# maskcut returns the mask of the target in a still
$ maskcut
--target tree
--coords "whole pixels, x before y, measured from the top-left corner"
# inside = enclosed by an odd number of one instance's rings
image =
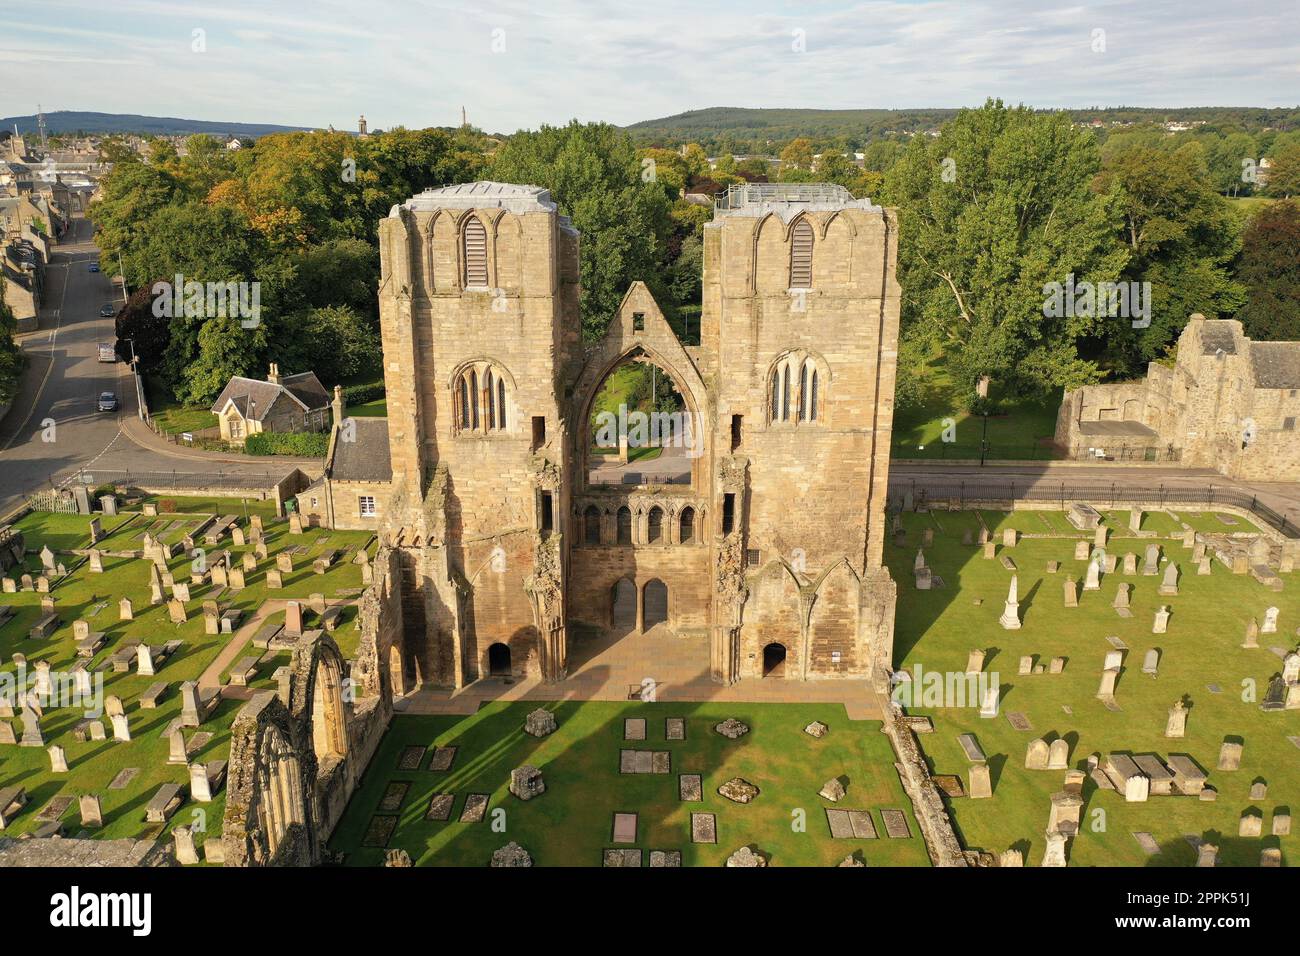
[[[1281,198],[1300,197],[1300,145],[1293,145],[1274,151],[1270,157],[1270,166],[1267,171],[1266,190],[1268,195]]]
[[[1260,340],[1300,341],[1300,200],[1287,200],[1270,204],[1255,214],[1244,231],[1238,275],[1246,289],[1246,302],[1237,315],[1247,335]]]
[[[112,262],[120,252],[124,258],[132,253],[148,234],[152,217],[184,197],[183,187],[171,173],[154,166],[133,161],[116,165],[101,181],[100,198],[93,203],[90,211],[96,225],[102,258]],[[130,277],[133,285],[138,285],[155,277],[151,274]]]
[[[935,138],[917,137],[886,178],[887,199],[900,207],[900,279],[903,290],[903,336],[942,350],[949,372],[969,399],[981,374],[1004,379],[1011,391],[1039,391],[1052,386],[1074,387],[1100,378],[1098,366],[1078,355],[1076,337],[1098,326],[1098,317],[1085,315],[1045,316],[1049,283],[1075,281],[1114,281],[1126,257],[1110,236],[1115,224],[1105,199],[1089,187],[1100,165],[1096,144],[1090,133],[1074,130],[1063,114],[1038,114],[1024,107],[1011,109],[992,99],[979,109],[962,110]]]
[[[810,170],[813,164],[813,149],[811,140],[802,137],[791,140],[782,151],[780,155],[783,170],[787,168]]]
[[[609,124],[572,122],[567,126],[517,133],[497,152],[492,163],[492,176],[500,181],[546,185],[563,214],[568,215],[582,235],[580,262],[583,335],[590,340],[602,335],[633,280],[645,280],[658,301],[671,311],[672,300],[661,278],[667,261],[666,240],[671,228],[668,199],[659,183],[643,181],[641,165],[629,135]]]
[[[16,330],[16,320],[11,309],[0,294],[0,405],[9,402],[13,399],[21,373],[26,364],[25,356],[14,340],[14,334]],[[5,281],[0,277],[0,283]]]
[[[1132,322],[1111,322],[1104,337],[1109,361],[1118,370],[1130,373],[1162,354],[1176,338],[1193,312],[1214,316],[1234,313],[1241,305],[1241,288],[1229,277],[1229,265],[1238,248],[1239,235],[1225,199],[1216,192],[1197,147],[1183,147],[1173,152],[1137,146],[1113,154],[1097,179],[1097,188],[1107,194],[1122,223],[1117,235],[1131,253],[1123,277],[1133,283],[1150,283],[1150,326],[1135,329]]]

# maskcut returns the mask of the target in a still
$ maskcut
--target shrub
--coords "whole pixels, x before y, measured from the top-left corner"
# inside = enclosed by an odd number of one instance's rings
[[[383,381],[357,384],[344,387],[343,392],[345,404],[350,406],[363,404],[380,399],[385,397],[385,386]]]
[[[324,457],[328,449],[329,434],[324,432],[273,433],[261,432],[248,436],[243,447],[247,454],[256,456],[281,455],[300,457]]]

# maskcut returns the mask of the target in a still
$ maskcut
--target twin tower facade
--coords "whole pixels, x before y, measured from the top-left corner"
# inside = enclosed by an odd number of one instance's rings
[[[895,586],[882,562],[899,314],[896,216],[835,186],[770,184],[735,187],[718,200],[705,236],[700,346],[680,343],[644,284],[634,282],[599,342],[583,342],[579,302],[579,234],[538,187],[482,182],[428,190],[395,207],[381,225],[381,316],[392,480],[366,497],[381,538],[397,551],[402,573],[403,631],[389,651],[399,692],[423,683],[457,688],[494,673],[563,681],[575,648],[612,630],[663,633],[666,656],[679,640],[708,641],[711,678],[726,684],[776,670],[788,679],[882,678],[891,664]],[[690,439],[660,456],[676,468],[608,472],[593,445],[593,401],[610,373],[627,362],[652,363],[681,396]]]

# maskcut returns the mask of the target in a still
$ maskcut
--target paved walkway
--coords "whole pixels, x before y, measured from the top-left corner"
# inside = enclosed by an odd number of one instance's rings
[[[709,676],[709,650],[707,637],[680,638],[662,626],[649,632],[576,643],[570,649],[571,665],[569,679],[555,685],[535,680],[481,679],[458,692],[424,687],[396,702],[397,711],[414,714],[472,714],[490,700],[596,700],[623,701],[639,698],[645,680],[653,681],[656,701],[724,701],[784,703],[844,703],[850,719],[881,719],[881,705],[869,682],[850,680],[815,680],[805,682],[774,677],[742,680],[729,688],[712,682]]]

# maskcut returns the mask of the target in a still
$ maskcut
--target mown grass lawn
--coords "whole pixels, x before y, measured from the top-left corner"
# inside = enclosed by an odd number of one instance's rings
[[[920,738],[933,772],[968,777],[969,763],[957,740],[961,733],[974,734],[990,761],[995,796],[988,800],[952,799],[949,803],[963,844],[997,853],[1014,846],[1025,849],[1027,865],[1041,862],[1051,794],[1061,789],[1065,772],[1025,770],[1026,747],[1033,738],[1063,736],[1070,744],[1069,767],[1084,768],[1091,753],[1188,754],[1206,772],[1219,797],[1212,804],[1189,797],[1154,797],[1145,803],[1126,803],[1121,796],[1086,782],[1082,832],[1070,848],[1071,865],[1190,866],[1197,856],[1185,835],[1209,839],[1220,846],[1219,866],[1258,866],[1261,848],[1280,846],[1286,859],[1296,856],[1297,836],[1269,836],[1274,810],[1300,809],[1300,750],[1287,737],[1300,735],[1300,713],[1264,713],[1257,703],[1283,662],[1270,648],[1296,648],[1300,611],[1297,575],[1286,575],[1286,590],[1278,594],[1216,562],[1209,577],[1198,576],[1188,551],[1177,540],[1129,537],[1127,511],[1106,513],[1107,525],[1118,530],[1107,544],[1111,554],[1142,553],[1153,539],[1181,570],[1178,596],[1158,596],[1160,577],[1104,575],[1100,592],[1081,592],[1077,609],[1064,608],[1063,581],[1069,576],[1081,585],[1087,562],[1074,560],[1074,540],[1092,535],[1061,530],[1062,515],[1048,512],[985,512],[979,514],[996,532],[1011,526],[1027,534],[1069,534],[1059,538],[1022,538],[1014,549],[996,548],[1018,565],[1021,629],[1009,632],[998,625],[1012,572],[961,541],[963,529],[979,532],[975,512],[902,515],[908,534],[906,547],[886,546],[886,560],[899,586],[895,648],[896,668],[962,673],[971,649],[987,650],[985,670],[1000,674],[1001,716],[981,720],[977,706],[910,709],[933,717],[936,732]],[[1252,530],[1245,518],[1198,514],[1146,513],[1141,528],[1173,533],[1182,523],[1229,532]],[[1095,696],[1112,634],[1129,645],[1116,693],[1121,712],[1109,712]],[[923,593],[914,589],[912,567],[924,528],[934,529],[934,544],[924,549],[928,565],[944,579],[944,588]],[[1261,635],[1258,650],[1240,648],[1250,618],[1262,620],[1269,605],[1280,608],[1279,634]],[[1215,769],[1221,744],[1228,735],[1245,739],[1241,770],[1223,773]],[[1185,739],[1164,738],[1168,708],[1186,695],[1190,707]],[[1016,676],[1022,654],[1046,663],[1058,655],[1068,658],[1064,673]],[[1238,838],[1239,816],[1251,806],[1264,813],[1264,838]],[[1111,606],[1120,581],[1132,585],[1130,619],[1121,619]],[[1163,604],[1173,609],[1167,635],[1152,635],[1153,613]],[[1131,833],[1149,831],[1160,845],[1160,853],[1148,857]],[[1151,647],[1161,651],[1157,677],[1142,674],[1143,657]],[[1267,799],[1252,801],[1248,793],[1256,779],[1267,781]],[[1006,714],[1025,713],[1033,729],[1015,731]],[[1061,563],[1056,575],[1045,570],[1052,559]]]
[[[899,408],[894,417],[891,450],[894,459],[979,459],[985,434],[985,419],[963,408],[955,386],[940,360],[901,373],[920,377],[922,397],[920,403]],[[987,421],[988,460],[1043,460],[1060,456],[1051,445],[1061,398],[1060,390],[1043,398],[1004,396],[995,381],[990,388],[991,406]],[[953,427],[950,443],[943,438],[951,420]]]
[[[154,676],[103,670],[103,694],[122,697],[133,740],[115,743],[106,717],[107,741],[76,742],[71,731],[86,715],[84,707],[49,707],[41,723],[47,745],[63,745],[70,769],[67,774],[52,774],[46,748],[0,747],[0,786],[25,786],[30,803],[3,833],[15,837],[38,829],[37,814],[55,795],[75,798],[62,817],[67,832],[76,835],[81,829],[75,796],[93,792],[100,795],[105,827],[89,835],[112,838],[164,835],[178,824],[207,828],[196,834],[196,842],[220,832],[225,790],[210,804],[185,803],[164,829],[144,822],[144,807],[162,783],[189,784],[185,767],[166,763],[170,744],[160,735],[180,711],[180,682],[197,679],[231,637],[204,634],[201,605],[211,595],[209,586],[192,587],[186,624],[174,625],[163,606],[149,605],[149,565],[140,559],[104,557],[104,574],[91,574],[85,562],[52,590],[62,624],[48,640],[32,640],[27,633],[40,614],[40,594],[28,592],[0,595],[0,602],[13,608],[15,616],[0,627],[0,672],[14,674],[13,653],[24,654],[30,681],[35,661],[48,659],[54,672],[66,672],[76,660],[72,622],[82,618],[108,639],[90,665],[92,673],[126,641],[146,641],[156,646],[178,638],[184,645]],[[219,600],[252,615],[268,597],[304,599],[316,591],[332,598],[361,590],[361,568],[343,559],[322,576],[314,573],[311,562],[325,549],[357,548],[369,539],[368,533],[308,530],[301,536],[290,535],[287,521],[276,519],[265,524],[269,558],[247,577],[248,587],[237,593],[227,591]],[[40,570],[39,550],[47,542],[70,569],[81,559],[67,550],[89,547],[88,517],[31,513],[16,523],[28,547],[25,569],[35,576]],[[178,513],[154,518],[124,514],[104,520],[115,531],[102,544],[108,550],[136,550],[145,531],[174,542],[198,524],[201,502],[176,498]],[[226,700],[200,730],[214,735],[192,758],[203,762],[228,758],[230,726],[242,703]],[[264,575],[282,549],[296,546],[304,547],[282,590],[267,592]],[[141,709],[138,697],[156,681],[170,686],[158,709]],[[254,687],[273,687],[272,673],[288,657],[271,655],[261,664]],[[177,580],[189,580],[190,557],[180,552],[169,564]],[[126,767],[140,771],[123,790],[108,790],[108,784]],[[118,601],[125,596],[133,601],[134,620],[119,621]],[[237,564],[251,546],[229,548]],[[344,636],[346,645],[355,653],[357,636]],[[221,514],[243,512],[222,502]],[[16,717],[10,721],[20,736],[22,726]],[[355,631],[355,612],[349,612],[350,627]]]
[[[851,853],[859,853],[868,865],[929,865],[924,843],[893,766],[893,751],[878,722],[849,722],[842,706],[708,703],[491,702],[472,716],[396,716],[330,843],[353,865],[382,865],[385,849],[360,845],[389,782],[410,782],[389,847],[405,849],[418,865],[486,866],[493,852],[513,839],[526,848],[539,866],[598,866],[611,843],[614,812],[638,813],[637,846],[648,866],[650,849],[681,850],[683,865],[720,865],[741,846],[752,845],[775,866],[836,865]],[[831,839],[823,807],[834,806],[817,795],[828,778],[848,777],[847,794],[838,807],[870,810],[879,837],[875,840]],[[459,749],[449,773],[397,770],[404,746],[456,745]],[[620,749],[670,750],[670,774],[619,774]],[[509,771],[528,762],[542,769],[547,792],[525,803],[508,793]],[[523,733],[525,715],[540,705],[555,712],[559,730],[539,740]],[[760,795],[747,805],[734,804],[716,793],[720,785],[738,775],[759,787]],[[717,845],[690,842],[690,813],[709,812],[716,814]],[[458,823],[468,793],[491,794],[490,809],[483,823]],[[903,809],[912,835],[910,839],[887,839],[880,809]],[[450,822],[424,820],[433,793],[457,793]],[[679,801],[678,774],[703,774],[703,801],[686,803]],[[734,742],[714,733],[713,725],[733,715],[749,724],[751,732]],[[628,717],[647,718],[645,741],[623,741],[623,720]],[[666,717],[686,717],[686,740],[665,741]],[[831,732],[818,741],[802,732],[814,718],[829,724]],[[493,830],[494,813],[504,809],[503,830]]]

